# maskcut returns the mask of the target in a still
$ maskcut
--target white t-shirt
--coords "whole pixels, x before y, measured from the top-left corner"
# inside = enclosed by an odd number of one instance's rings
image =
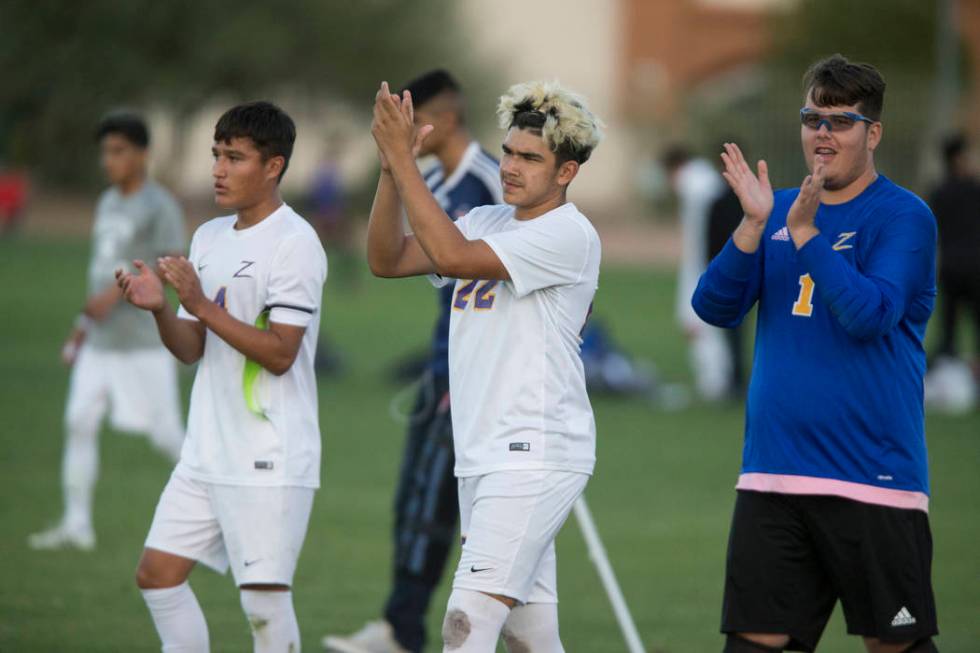
[[[327,274],[326,255],[313,228],[285,204],[252,228],[235,231],[236,216],[216,218],[202,225],[193,236],[189,257],[199,274],[205,295],[224,307],[234,318],[252,325],[268,309],[270,322],[307,328],[296,359],[288,371],[279,377],[261,368],[251,388],[245,381],[246,357],[211,331],[207,329],[204,353],[197,371],[191,396],[186,438],[177,470],[204,482],[243,485],[319,487],[320,440],[314,358],[319,327],[322,288]],[[197,320],[181,306],[179,318]],[[251,409],[245,397],[250,390],[253,404]]]
[[[505,470],[565,470],[591,474],[595,461],[595,423],[585,383],[580,334],[586,322],[597,286],[601,254],[599,237],[590,222],[570,202],[532,220],[516,220],[513,207],[506,205],[477,207],[455,223],[468,240],[482,239],[493,249],[509,273],[511,281],[456,280],[450,326],[450,389],[457,477],[467,477]],[[433,276],[436,286],[449,281]]]

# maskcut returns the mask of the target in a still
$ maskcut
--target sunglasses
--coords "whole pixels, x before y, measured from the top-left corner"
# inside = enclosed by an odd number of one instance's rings
[[[822,113],[805,107],[800,110],[801,123],[809,129],[818,130],[823,125],[827,126],[828,131],[846,131],[850,129],[858,122],[865,122],[873,125],[876,121],[870,119],[858,113],[851,112],[829,113]]]

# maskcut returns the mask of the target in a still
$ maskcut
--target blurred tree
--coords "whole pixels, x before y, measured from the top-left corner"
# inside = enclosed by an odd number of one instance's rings
[[[950,21],[949,15],[941,11],[944,2],[925,2],[918,0],[801,0],[790,11],[773,14],[771,29],[773,47],[769,57],[737,92],[728,94],[723,101],[708,102],[698,95],[691,97],[692,125],[711,125],[711,129],[699,131],[699,140],[715,152],[720,135],[732,134],[748,144],[754,156],[767,158],[775,183],[782,186],[798,184],[806,173],[799,147],[799,121],[797,111],[803,100],[802,76],[813,62],[838,52],[852,60],[870,62],[881,71],[887,83],[884,112],[885,136],[876,156],[879,169],[898,183],[922,189],[924,161],[934,148],[935,135],[952,127],[952,109],[938,104],[935,97],[945,91],[936,82],[942,77],[948,87],[949,80],[937,74],[940,49],[937,36],[942,20]],[[963,47],[956,42],[958,61],[965,62]]]
[[[805,70],[815,59],[839,52],[854,60],[871,62],[885,72],[901,70],[929,75],[935,66],[935,27],[937,19],[937,3],[911,0],[802,0],[795,11],[776,16],[773,35],[776,43],[774,65],[795,72]]]
[[[453,62],[455,68],[466,65],[452,0],[284,0],[274,3],[251,0],[86,0],[4,0],[0,2],[0,70],[5,71],[0,86],[0,160],[33,168],[46,181],[71,184],[89,181],[93,175],[91,139],[95,123],[105,111],[114,107],[161,107],[173,112],[178,124],[216,94],[245,99],[274,93],[368,103],[380,78],[399,82],[427,67]]]

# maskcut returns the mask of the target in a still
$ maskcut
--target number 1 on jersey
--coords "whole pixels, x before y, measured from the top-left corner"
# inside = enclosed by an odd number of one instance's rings
[[[815,283],[807,272],[799,277],[800,292],[798,297],[792,308],[792,315],[797,316],[808,317],[812,316],[813,308],[812,300]]]

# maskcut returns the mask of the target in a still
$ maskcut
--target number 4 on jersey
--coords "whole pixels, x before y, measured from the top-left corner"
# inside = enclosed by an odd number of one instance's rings
[[[226,295],[227,287],[223,285],[218,291],[215,296],[213,302],[222,308],[226,308]]]
[[[792,316],[811,317],[813,310],[813,305],[812,301],[815,284],[810,275],[807,273],[799,277],[800,292],[798,297],[792,308]]]

